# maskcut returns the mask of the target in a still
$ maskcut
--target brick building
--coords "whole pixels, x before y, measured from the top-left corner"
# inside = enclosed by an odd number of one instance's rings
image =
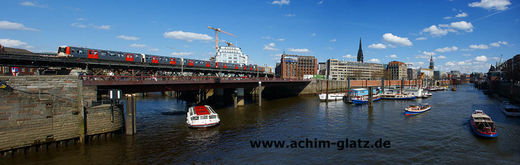
[[[281,60],[279,65],[277,65],[276,71],[276,75],[279,75],[280,78],[302,79],[304,75],[313,75],[317,74],[317,59],[313,56],[288,55],[288,54],[283,53],[281,57]]]
[[[394,80],[406,79],[408,77],[407,72],[407,67],[405,63],[397,61],[390,61],[386,69],[388,73],[389,79]]]

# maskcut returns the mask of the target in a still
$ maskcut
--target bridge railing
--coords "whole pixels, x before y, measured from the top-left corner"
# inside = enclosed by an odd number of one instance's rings
[[[195,81],[212,80],[216,81],[227,80],[246,80],[263,81],[284,80],[288,81],[297,80],[304,80],[302,79],[285,79],[279,78],[257,77],[229,77],[207,76],[120,76],[100,75],[80,75],[78,79],[85,81]]]

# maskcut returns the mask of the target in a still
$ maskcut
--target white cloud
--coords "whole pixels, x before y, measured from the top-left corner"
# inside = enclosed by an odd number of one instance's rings
[[[496,42],[490,43],[490,46],[497,47],[502,46],[500,45],[505,45],[509,44],[505,41],[498,41]]]
[[[158,52],[160,50],[157,48],[149,48],[149,51],[154,52]]]
[[[445,17],[442,18],[444,19],[451,19],[453,17],[449,16],[445,16]]]
[[[117,38],[125,40],[133,40],[131,41],[139,40],[139,38],[134,36],[119,35],[118,37],[117,35]]]
[[[72,23],[71,26],[81,28],[86,28],[86,25],[85,25],[78,23]]]
[[[22,48],[20,47],[27,48],[33,48],[33,47],[26,43],[18,40],[6,39],[0,39],[0,44],[7,47],[15,47]]]
[[[92,25],[95,27],[93,28],[105,30],[108,30],[112,27],[109,25],[102,25],[96,26],[98,25]]]
[[[458,14],[454,17],[461,18],[466,17],[469,15],[467,13],[463,12]]]
[[[347,55],[343,56],[345,58],[356,58],[350,54],[345,54]]]
[[[435,51],[443,53],[444,52],[457,51],[458,49],[458,47],[454,46],[450,47],[439,48],[435,49]]]
[[[483,55],[481,56],[479,56],[475,57],[475,60],[481,62],[486,62],[487,61],[487,57]]]
[[[264,50],[276,51],[280,49],[276,48],[275,47],[275,43],[272,42],[267,45],[264,45],[264,49],[263,47]]]
[[[383,40],[390,43],[405,46],[412,46],[412,42],[407,38],[405,38],[393,35],[392,33],[385,33],[383,36]]]
[[[456,64],[460,65],[463,65],[468,64],[464,61],[461,61]]]
[[[302,53],[306,53],[310,52],[310,50],[306,48],[296,49],[298,48],[290,48],[287,50],[291,52]]]
[[[387,48],[387,46],[383,44],[379,43],[375,44],[372,44],[368,46],[368,48],[379,49],[383,49]]]
[[[479,2],[473,2],[469,4],[468,5],[468,6],[473,7],[479,7],[490,10],[492,9],[499,10],[506,10],[511,3],[509,0],[482,0]]]
[[[470,45],[469,47],[472,49],[488,49],[489,47],[488,46],[483,44],[478,44],[480,45]]]
[[[40,31],[37,29],[25,27],[23,24],[13,22],[5,21],[0,21],[0,29],[15,30],[21,30],[36,31]]]
[[[42,8],[47,7],[46,5],[42,5],[35,2],[25,1],[23,2],[22,2],[19,4],[23,6],[34,7],[38,7]]]
[[[423,51],[423,55],[432,56],[436,54],[437,53],[431,52]]]
[[[445,63],[445,66],[450,67],[456,66],[455,65],[455,63],[450,61],[449,61]]]
[[[172,52],[171,55],[176,56],[184,56],[191,55],[194,53],[190,52]]]
[[[422,62],[417,62],[418,65],[424,65],[426,63]]]
[[[324,0],[320,0],[317,4],[321,5],[322,4],[324,3]]]
[[[397,55],[395,54],[393,54],[388,57],[392,58],[397,58]]]
[[[467,32],[472,32],[474,27],[473,26],[470,22],[462,21],[458,22],[453,22],[449,25],[453,28],[466,31]]]
[[[144,44],[134,44],[136,43],[129,45],[130,47],[137,48],[143,48],[147,46]]]
[[[293,17],[297,15],[293,14],[289,13],[291,14],[286,14],[283,16],[288,17]]]
[[[416,38],[416,40],[427,40],[427,38],[425,37],[420,37]]]
[[[80,21],[84,21],[86,19],[82,18],[78,18],[75,20]]]
[[[336,42],[337,41],[334,37],[334,39],[329,40],[329,42]]]
[[[380,60],[375,58],[371,58],[373,59],[368,60],[368,62],[375,63],[380,63]]]
[[[208,35],[204,34],[195,33],[191,32],[177,31],[173,31],[169,32],[166,32],[162,35],[166,38],[170,38],[174,39],[183,40],[190,42],[194,40],[212,40],[213,38]]]
[[[315,33],[312,33],[311,36],[314,37],[318,34]]]
[[[436,58],[437,59],[445,59],[446,57],[442,55],[441,55]]]
[[[467,56],[471,56],[471,54],[463,54],[462,56],[469,57]]]
[[[279,6],[288,5],[290,4],[290,0],[275,0],[271,2],[271,4],[276,5],[281,5]]]
[[[280,41],[281,42],[286,40],[283,38],[278,38],[280,39],[275,39],[276,41]]]
[[[435,25],[431,25],[430,27],[423,29],[423,33],[424,32],[430,33],[430,35],[438,37],[438,36],[442,36],[447,35],[448,31],[449,30],[443,29],[442,29],[438,27]]]

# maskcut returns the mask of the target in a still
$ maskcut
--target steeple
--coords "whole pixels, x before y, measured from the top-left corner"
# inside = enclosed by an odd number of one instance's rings
[[[363,62],[363,55],[361,42],[361,38],[360,37],[359,47],[357,57],[357,61],[359,62]]]
[[[430,63],[429,69],[434,70],[434,64],[432,55],[431,54]]]

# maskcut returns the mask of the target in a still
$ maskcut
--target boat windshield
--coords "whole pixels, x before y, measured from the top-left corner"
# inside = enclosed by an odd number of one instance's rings
[[[216,115],[211,115],[210,114],[209,119],[216,119]]]
[[[202,115],[204,116],[200,116],[200,119],[208,119],[208,116],[206,115]]]
[[[199,118],[199,116],[195,116],[191,117],[191,120],[198,120]]]

